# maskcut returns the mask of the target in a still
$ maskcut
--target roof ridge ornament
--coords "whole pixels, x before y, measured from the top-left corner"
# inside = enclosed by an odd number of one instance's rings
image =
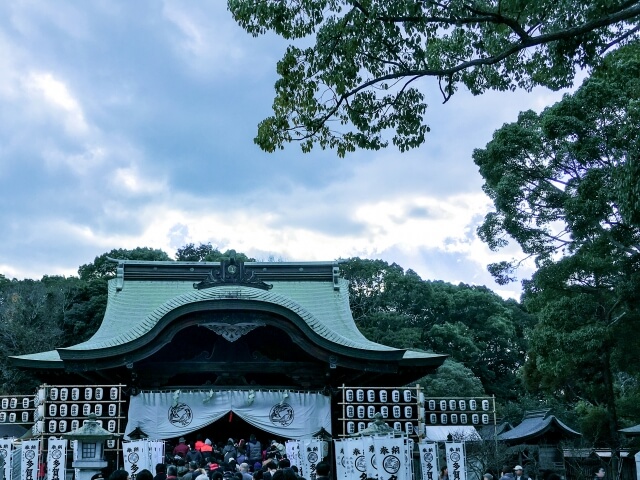
[[[268,290],[272,289],[273,285],[261,281],[256,275],[255,270],[246,268],[243,261],[236,260],[234,251],[231,256],[228,260],[221,260],[220,266],[211,270],[205,279],[200,282],[193,284],[193,287],[200,290],[215,287],[226,286],[231,285],[244,286]]]

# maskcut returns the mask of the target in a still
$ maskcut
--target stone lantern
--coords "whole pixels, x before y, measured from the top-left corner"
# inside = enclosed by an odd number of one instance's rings
[[[98,473],[109,464],[103,459],[104,443],[106,440],[115,439],[118,435],[110,432],[102,428],[99,424],[95,414],[90,414],[83,426],[73,431],[66,433],[60,435],[67,440],[77,440],[72,466],[77,470],[76,480],[90,480],[92,476]]]

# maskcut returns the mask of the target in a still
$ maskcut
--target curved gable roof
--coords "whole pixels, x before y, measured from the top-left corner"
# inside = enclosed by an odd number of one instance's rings
[[[338,347],[342,351],[350,351],[352,355],[366,354],[402,361],[408,365],[430,364],[438,366],[447,356],[412,350],[397,349],[368,340],[356,327],[349,307],[348,281],[337,278],[335,264],[318,262],[297,264],[246,264],[259,266],[272,287],[268,290],[242,285],[222,285],[200,290],[194,289],[194,279],[201,279],[206,269],[217,267],[220,263],[156,262],[140,262],[126,261],[121,264],[122,272],[108,283],[108,304],[102,324],[90,339],[76,345],[47,352],[13,357],[20,366],[42,366],[48,368],[61,368],[65,359],[98,358],[123,352],[151,342],[166,323],[181,312],[214,309],[221,305],[235,304],[234,308],[260,309],[291,313],[286,316],[294,321],[311,341],[325,346]]]
[[[509,441],[524,441],[532,438],[539,437],[551,430],[555,429],[560,432],[565,436],[570,437],[580,436],[580,433],[570,428],[556,417],[550,414],[549,410],[527,411],[522,423],[510,430],[498,435],[498,440]]]

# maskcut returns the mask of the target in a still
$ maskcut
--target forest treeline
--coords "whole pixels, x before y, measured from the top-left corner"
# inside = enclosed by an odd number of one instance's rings
[[[341,272],[350,282],[350,299],[353,316],[360,330],[371,340],[399,348],[413,348],[450,355],[436,374],[419,380],[428,396],[465,396],[496,395],[499,417],[514,424],[520,423],[524,410],[552,407],[555,414],[572,426],[581,430],[591,444],[605,445],[609,442],[607,410],[598,397],[598,371],[591,368],[585,356],[590,348],[588,342],[581,348],[569,348],[555,353],[559,358],[533,351],[540,336],[549,335],[550,322],[540,321],[540,314],[527,307],[531,303],[526,293],[523,302],[504,299],[486,287],[424,280],[412,270],[380,260],[355,258],[342,260]],[[190,244],[178,249],[173,259],[164,251],[146,248],[112,250],[79,267],[77,277],[45,276],[39,280],[9,280],[0,274],[0,339],[3,347],[1,387],[4,394],[31,393],[39,383],[30,372],[14,369],[6,356],[32,353],[75,344],[87,339],[98,329],[103,317],[107,300],[107,280],[114,277],[116,264],[107,258],[171,261],[218,261],[230,255],[207,244],[197,246]],[[620,343],[616,355],[633,363],[618,362],[612,365],[616,388],[614,393],[620,427],[636,424],[640,413],[640,390],[638,386],[638,355],[631,334],[628,341]],[[574,384],[556,388],[546,369],[537,368],[541,361],[556,361],[559,368],[574,364]],[[239,253],[237,258],[247,261],[255,260]]]

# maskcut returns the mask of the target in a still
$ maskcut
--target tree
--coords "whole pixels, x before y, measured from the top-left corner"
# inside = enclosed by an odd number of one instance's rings
[[[116,274],[117,263],[109,259],[153,261],[172,261],[172,259],[162,250],[145,247],[138,247],[132,250],[122,249],[115,249],[96,257],[92,263],[81,265],[78,270],[79,277],[84,280],[97,279],[101,278],[105,279],[114,278]]]
[[[190,261],[195,262],[210,261],[214,262],[223,260],[234,256],[237,260],[245,262],[253,262],[256,260],[249,257],[243,253],[237,253],[233,250],[229,249],[223,253],[217,248],[212,246],[211,243],[203,244],[202,243],[196,247],[192,242],[178,249],[176,253],[176,261]]]
[[[3,283],[0,287],[0,342],[4,354],[0,359],[0,375],[1,389],[5,394],[22,393],[31,393],[38,384],[31,374],[23,372],[10,365],[7,357],[50,350],[53,345],[62,346],[65,338],[62,326],[64,315],[69,307],[73,283],[61,277],[44,277],[42,281],[26,280]]]
[[[471,370],[460,363],[447,359],[438,369],[435,374],[422,378],[419,382],[423,388],[426,396],[431,397],[458,397],[481,396],[486,395],[482,383],[479,378],[475,376]]]
[[[525,376],[528,386],[552,393],[568,402],[582,402],[605,412],[607,434],[598,436],[615,450],[619,449],[618,420],[619,379],[629,376],[637,379],[640,356],[628,335],[640,327],[640,228],[619,208],[625,193],[623,178],[630,162],[637,162],[637,148],[640,131],[640,44],[631,43],[608,55],[590,78],[572,95],[566,95],[562,101],[538,114],[530,111],[521,113],[517,122],[499,129],[485,149],[473,153],[485,182],[484,189],[493,200],[496,210],[486,216],[479,233],[492,249],[499,249],[507,244],[509,236],[516,240],[525,254],[534,259],[538,269],[531,280],[524,282],[524,306],[540,318],[533,332]],[[500,283],[513,280],[518,262],[504,262],[489,267]]]
[[[472,371],[488,394],[495,394],[501,401],[518,397],[520,386],[518,371],[524,363],[527,342],[525,332],[532,324],[532,318],[516,302],[504,300],[485,287],[451,284],[435,281],[424,281],[412,270],[405,271],[395,263],[391,265],[381,260],[367,260],[352,257],[341,265],[342,274],[350,281],[350,302],[356,324],[365,336],[374,341],[399,348],[415,348],[450,355],[451,359]]]
[[[448,100],[461,85],[476,95],[488,90],[529,89],[539,84],[556,90],[572,84],[576,69],[597,65],[604,52],[633,38],[639,30],[640,6],[637,1],[621,0],[606,1],[544,0],[533,2],[518,0],[448,1],[420,0],[298,0],[287,2],[279,0],[228,0],[228,6],[235,20],[253,36],[271,31],[298,44],[289,46],[277,66],[278,79],[275,85],[274,114],[260,123],[255,141],[265,152],[281,149],[286,142],[299,141],[303,151],[309,151],[314,144],[337,149],[340,156],[357,148],[376,149],[388,146],[387,133],[391,131],[392,141],[401,151],[421,145],[429,128],[423,119],[427,106],[425,96],[418,86],[420,78],[437,78],[444,101]]]

